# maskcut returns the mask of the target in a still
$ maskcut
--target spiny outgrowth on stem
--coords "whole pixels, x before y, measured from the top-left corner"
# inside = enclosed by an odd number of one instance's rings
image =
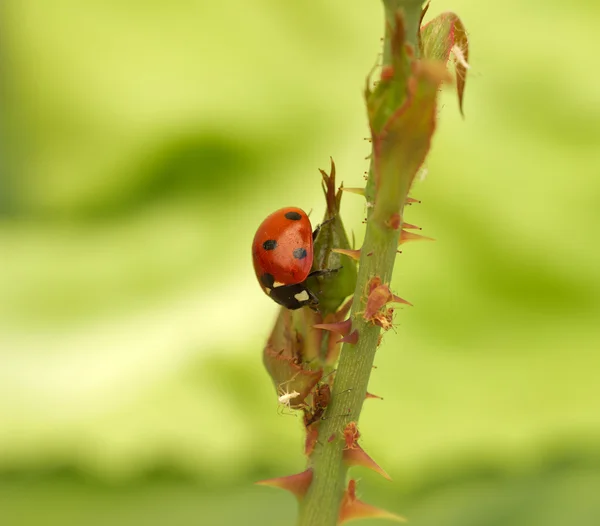
[[[339,188],[342,191],[352,193],[363,196],[364,198],[365,194],[365,189],[361,187],[345,187],[343,186]]]
[[[380,518],[392,520],[398,522],[406,522],[404,518],[395,514],[368,504],[360,500],[356,496],[356,480],[352,479],[348,482],[348,487],[344,494],[340,508],[338,522],[338,526],[353,520],[364,518]]]
[[[343,460],[349,467],[354,466],[361,466],[372,470],[378,473],[388,480],[392,479],[362,448],[358,443],[358,439],[360,438],[360,433],[355,422],[349,422],[344,429],[343,434],[345,444],[343,454]]]
[[[323,321],[324,323],[313,326],[314,330],[328,330],[331,332],[339,332],[343,337],[352,331],[351,324],[348,318],[344,321],[339,321],[345,319],[349,312],[352,304],[352,298],[349,298],[336,313],[327,315]],[[341,344],[333,335],[329,335],[329,338],[322,337],[323,344],[324,358],[325,366],[332,366],[337,362],[341,348]],[[339,330],[333,328],[337,326]]]
[[[412,225],[407,226],[404,224],[402,224],[402,229],[400,235],[399,241],[399,245],[401,245],[411,241],[434,241],[433,238],[414,233],[406,229],[411,228],[419,228]]]
[[[352,329],[352,323],[349,318],[345,320],[340,322],[338,322],[315,324],[314,327],[315,328],[337,333],[344,336],[350,333]]]
[[[353,260],[358,261],[360,260],[361,250],[359,249],[350,249],[337,248],[333,249],[334,254],[335,253],[341,254],[353,259]]]
[[[271,486],[289,491],[296,496],[298,500],[302,500],[308,489],[312,481],[313,476],[313,472],[310,468],[298,474],[259,481],[255,483],[258,485]]]
[[[352,345],[356,345],[358,343],[359,339],[359,333],[357,329],[355,329],[350,333],[337,341],[337,343],[348,343]]]

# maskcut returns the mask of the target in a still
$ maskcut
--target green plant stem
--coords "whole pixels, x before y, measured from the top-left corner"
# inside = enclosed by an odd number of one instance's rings
[[[383,283],[389,283],[396,258],[400,229],[392,229],[374,214],[369,213],[364,241],[361,251],[359,270],[351,315],[353,328],[359,331],[359,342],[354,345],[346,343],[342,349],[331,400],[324,420],[320,424],[318,442],[311,457],[313,473],[313,481],[300,505],[298,526],[336,526],[340,505],[346,483],[347,468],[342,459],[344,442],[342,432],[347,422],[358,421],[365,397],[381,328],[365,320],[362,315],[368,281],[374,276],[379,276]],[[390,30],[395,22],[395,13],[400,9],[404,16],[407,40],[416,49],[417,37],[422,4],[422,0],[384,0],[386,25],[383,66],[390,64]],[[373,205],[374,189],[374,172],[372,163],[366,192],[367,202]],[[397,195],[407,195],[411,178],[394,175],[396,181],[407,188],[397,188]],[[403,201],[394,204],[398,213],[402,214]],[[335,439],[329,440],[335,434]]]

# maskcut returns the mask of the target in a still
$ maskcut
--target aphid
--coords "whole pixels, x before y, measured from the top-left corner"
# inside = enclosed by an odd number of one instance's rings
[[[291,400],[295,398],[301,394],[295,390],[290,392],[285,392],[278,397],[278,403],[282,405],[286,406],[291,409]]]
[[[278,407],[278,412],[280,413],[295,414],[291,411],[303,405],[302,401],[298,402],[292,401],[300,396],[300,393],[294,389],[290,390],[288,385],[295,380],[299,372],[298,372],[289,379],[283,382],[277,387]]]
[[[323,416],[324,412],[331,400],[331,389],[329,384],[325,383],[316,388],[313,394],[313,405],[312,410],[305,410],[304,423],[306,427],[319,420]]]
[[[313,264],[313,243],[319,232],[321,224],[313,232],[310,221],[306,213],[299,208],[287,207],[276,211],[267,217],[258,228],[252,244],[252,254],[255,273],[263,291],[276,302],[288,309],[293,310],[306,306],[316,311],[319,302],[317,296],[307,287],[306,280],[310,277],[327,275],[340,269],[323,269],[310,272]]]
[[[357,427],[356,422],[349,422],[344,429],[343,434],[344,434],[345,448],[343,449],[354,449],[358,447],[357,441],[360,437],[360,433]]]

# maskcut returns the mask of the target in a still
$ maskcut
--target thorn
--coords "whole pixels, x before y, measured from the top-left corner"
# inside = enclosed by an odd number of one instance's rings
[[[414,204],[421,204],[421,201],[410,197],[407,197],[405,203],[405,204],[409,205]]]
[[[259,485],[271,486],[289,491],[296,496],[298,500],[302,500],[306,493],[312,481],[313,476],[313,472],[311,468],[309,468],[302,473],[255,482]]]
[[[361,446],[355,443],[353,447],[351,448],[344,449],[343,454],[343,460],[349,467],[356,466],[361,466],[372,470],[378,473],[388,480],[392,480],[390,476],[361,448]]]
[[[434,239],[429,237],[424,236],[407,231],[403,229],[401,233],[399,241],[399,245],[403,244],[410,241],[424,241],[422,240],[434,241]]]
[[[422,230],[422,228],[415,225],[414,225],[407,223],[403,223],[402,226],[403,229],[411,229]]]
[[[360,259],[360,249],[354,249],[356,250],[349,249],[345,249],[335,248],[331,251],[341,254],[345,255],[354,259],[357,261]]]
[[[392,300],[390,301],[403,304],[410,306],[413,306],[413,304],[406,300],[396,295],[392,295]]]
[[[366,399],[377,399],[384,400],[383,397],[381,397],[377,395],[367,392],[365,398]]]
[[[364,198],[365,194],[365,190],[364,188],[354,187],[343,187],[343,186],[339,189],[345,192],[351,193],[363,196]]]
[[[356,480],[351,479],[348,484],[348,488],[344,494],[340,508],[340,512],[338,520],[338,526],[348,521],[363,518],[385,518],[399,522],[404,522],[407,520],[402,517],[387,511],[365,503],[356,498]]]
[[[316,324],[312,327],[318,329],[326,330],[340,334],[344,336],[350,333],[352,327],[352,323],[350,317],[346,320],[341,322],[330,323],[326,323]]]
[[[356,329],[336,342],[337,343],[347,343],[355,345],[358,341],[359,337],[358,331]]]

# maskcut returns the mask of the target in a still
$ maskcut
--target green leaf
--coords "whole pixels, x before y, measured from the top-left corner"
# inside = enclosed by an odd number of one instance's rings
[[[422,58],[433,60],[440,60],[447,64],[452,54],[454,57],[456,76],[456,81],[460,112],[463,114],[463,98],[465,86],[467,69],[469,68],[468,58],[469,58],[468,40],[465,28],[459,17],[454,12],[446,12],[439,15],[423,26],[420,31],[420,50]]]

